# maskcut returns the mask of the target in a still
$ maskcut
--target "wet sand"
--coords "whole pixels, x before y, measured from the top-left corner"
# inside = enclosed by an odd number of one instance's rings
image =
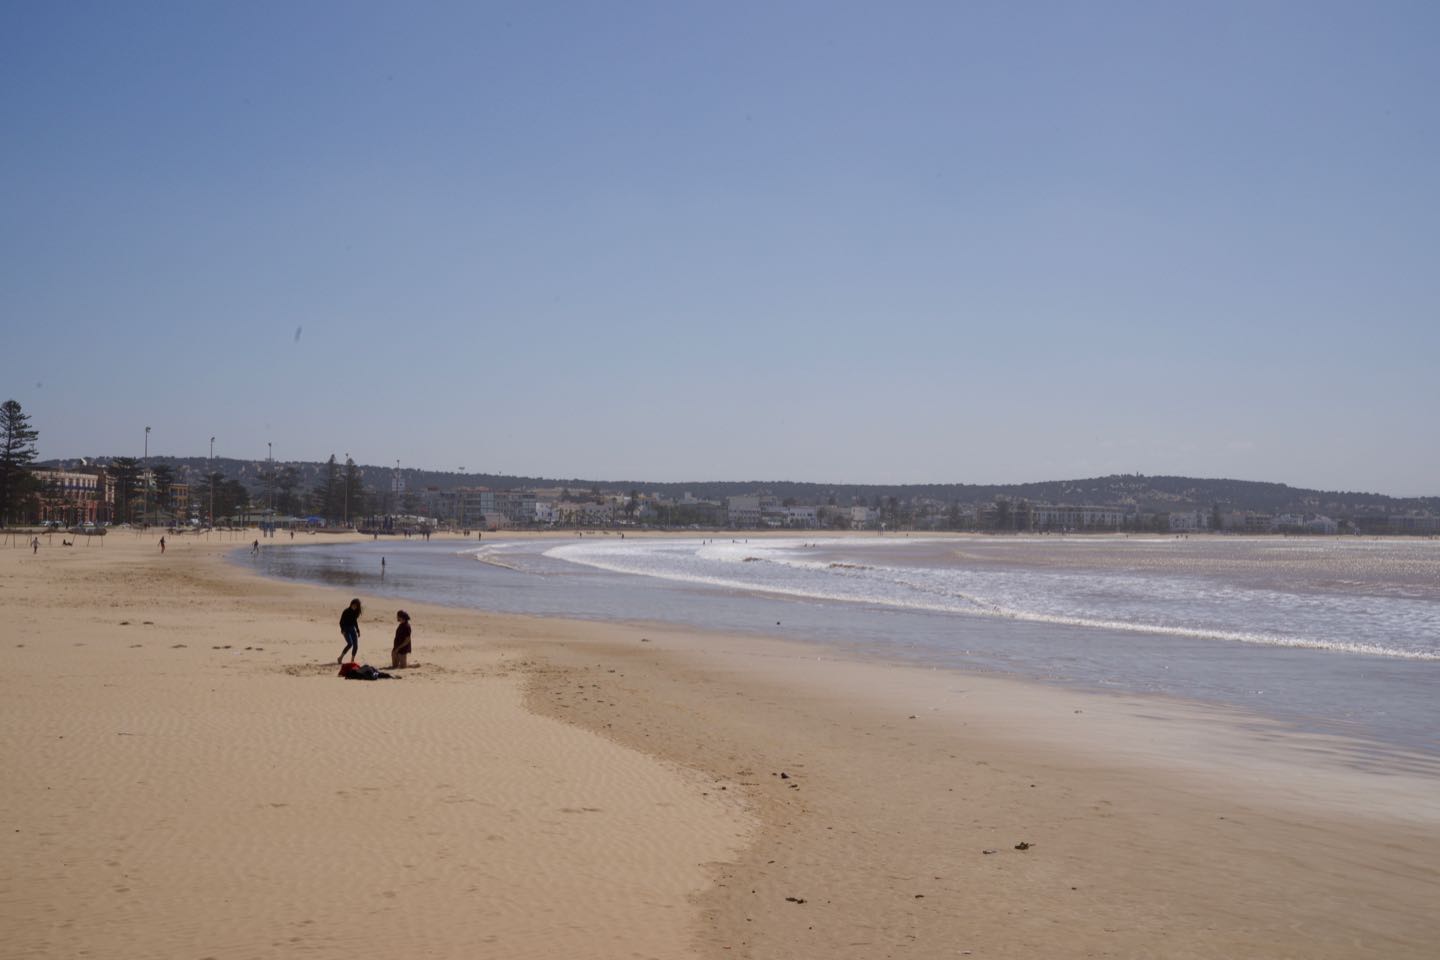
[[[1242,715],[1168,701],[1089,695],[988,677],[835,660],[812,647],[662,628],[490,615],[405,604],[415,622],[415,665],[400,681],[349,682],[334,677],[343,595],[323,588],[260,580],[222,557],[243,542],[175,536],[162,557],[154,540],[118,532],[102,546],[0,551],[0,610],[9,656],[0,715],[0,758],[5,770],[0,956],[867,957],[1429,957],[1440,940],[1440,776],[1426,757],[1371,756],[1343,741],[1302,735]],[[366,604],[360,659],[385,666],[395,610]]]

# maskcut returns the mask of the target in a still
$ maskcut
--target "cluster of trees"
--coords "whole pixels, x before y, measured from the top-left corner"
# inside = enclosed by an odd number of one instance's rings
[[[342,468],[332,453],[327,461],[318,482],[311,493],[311,509],[314,514],[324,517],[327,523],[345,522],[366,513],[367,494],[358,466],[348,457]]]
[[[264,504],[268,506],[271,500],[277,513],[292,516],[319,516],[329,524],[347,523],[370,512],[371,500],[358,465],[349,457],[342,465],[332,453],[321,469],[318,481],[308,492],[302,488],[300,472],[292,465],[281,466],[262,476]],[[222,515],[217,501],[217,515]]]

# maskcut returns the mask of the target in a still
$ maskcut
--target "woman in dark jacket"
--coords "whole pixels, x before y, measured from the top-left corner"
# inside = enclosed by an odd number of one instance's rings
[[[361,601],[356,597],[342,613],[339,622],[341,632],[346,641],[346,645],[336,663],[344,663],[346,654],[350,653],[353,658],[358,658],[358,643],[360,632],[358,621],[362,611]]]

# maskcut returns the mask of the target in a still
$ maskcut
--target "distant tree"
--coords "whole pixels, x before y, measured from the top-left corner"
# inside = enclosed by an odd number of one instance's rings
[[[35,442],[39,431],[29,426],[29,417],[18,402],[12,399],[0,406],[0,526],[12,515],[18,513],[29,496],[35,492],[36,483],[27,468],[37,457]]]
[[[279,469],[276,475],[276,495],[275,502],[276,510],[282,514],[294,516],[302,512],[303,508],[302,500],[296,490],[300,480],[299,474],[295,467],[288,465]]]
[[[68,524],[71,519],[65,515],[66,500],[63,484],[58,478],[51,477],[42,484],[37,484],[34,489],[38,494],[41,519],[52,519],[59,520]],[[28,511],[22,511],[22,519],[28,519],[25,515]]]
[[[313,512],[323,517],[327,523],[334,523],[340,520],[344,512],[343,491],[343,483],[336,457],[332,454],[322,469],[319,480],[311,495],[311,508]]]
[[[629,491],[624,508],[624,512],[628,520],[633,518],[639,506],[639,490],[633,489]]]
[[[215,511],[217,517],[233,517],[248,510],[250,503],[249,490],[236,478],[227,478],[217,485],[215,493]]]
[[[115,497],[114,518],[116,522],[125,523],[132,522],[132,502],[140,478],[139,462],[133,457],[117,457],[112,459],[107,471],[115,479]]]
[[[342,519],[353,523],[365,513],[366,491],[364,487],[362,474],[353,459],[346,458],[343,488]]]
[[[168,507],[170,493],[174,485],[174,476],[172,468],[166,464],[157,464],[150,471],[152,480],[155,490],[155,508],[160,509]]]
[[[1005,530],[1010,529],[1011,521],[1011,506],[1009,501],[1004,498],[997,498],[995,501],[996,513],[996,520],[995,525],[997,530]]]
[[[1215,531],[1220,531],[1223,527],[1223,520],[1218,502],[1212,504],[1210,516],[1210,528]]]

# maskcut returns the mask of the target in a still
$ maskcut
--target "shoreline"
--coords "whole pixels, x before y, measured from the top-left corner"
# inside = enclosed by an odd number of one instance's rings
[[[287,544],[299,552],[268,554],[273,560],[250,566],[269,576],[327,586],[346,580],[395,597],[409,590],[454,608],[533,615],[691,630],[722,634],[727,632],[813,645],[819,655],[1014,679],[1066,691],[1127,695],[1255,715],[1300,734],[1355,740],[1370,759],[1417,754],[1440,760],[1440,724],[1428,701],[1429,679],[1440,679],[1434,653],[1362,652],[1325,645],[1228,638],[1214,628],[1136,623],[1097,623],[1071,616],[1007,616],[942,608],[891,607],[841,595],[771,592],[761,585],[701,579],[702,587],[749,596],[749,606],[701,597],[694,603],[668,602],[658,584],[685,589],[686,577],[638,577],[632,605],[608,599],[627,595],[624,583],[595,593],[546,590],[547,601],[482,573],[479,584],[443,565],[441,554],[474,552],[476,542],[455,538],[428,543],[386,545],[354,544],[365,549],[329,554],[345,558],[317,566],[298,558],[310,547],[325,548],[327,541]],[[492,550],[519,546],[525,561],[485,560],[494,567],[529,569],[532,551],[576,541],[573,536],[525,546],[525,538],[500,537],[484,542]],[[581,562],[575,570],[625,578],[624,568]],[[376,580],[371,566],[389,552],[391,580]],[[1206,662],[1231,664],[1208,675],[1194,666]],[[960,551],[972,539],[933,538]],[[592,602],[551,602],[561,597],[589,597]],[[1072,646],[1082,667],[1067,664]],[[1174,659],[1190,669],[1170,672]],[[767,625],[783,618],[785,626],[771,631]]]
[[[364,805],[363,823],[392,833],[380,842],[435,843],[438,861],[489,863],[495,891],[522,889],[495,946],[453,912],[476,909],[459,875],[443,872],[423,886],[424,902],[402,904],[439,929],[407,923],[409,954],[565,956],[556,934],[526,949],[520,940],[553,927],[557,890],[564,893],[575,955],[813,957],[934,956],[1427,956],[1440,934],[1429,905],[1440,882],[1440,814],[1430,765],[1383,777],[1355,768],[1336,738],[1305,737],[1220,710],[1119,695],[1081,693],[1013,679],[856,662],[781,642],[656,626],[512,616],[406,603],[416,622],[416,666],[401,683],[331,684],[340,590],[265,579],[226,559],[239,543],[206,544],[180,535],[162,559],[147,539],[105,556],[7,559],[0,614],[24,628],[14,676],[23,681],[3,709],[6,765],[27,772],[6,790],[19,833],[7,832],[6,924],[33,955],[65,955],[103,935],[90,913],[107,905],[111,924],[157,924],[162,902],[126,914],[116,891],[52,877],[54,846],[38,827],[62,816],[77,860],[154,819],[156,797],[126,785],[125,759],[92,752],[51,784],[56,734],[82,704],[102,716],[107,706],[181,696],[173,716],[199,767],[216,747],[238,752],[240,771],[259,786],[294,786],[317,761],[315,790],[377,778],[389,761],[474,784],[443,806],[414,784],[380,785],[428,815],[485,804],[497,770],[538,775],[541,786],[525,798],[552,811],[523,840],[488,841],[471,822],[436,841],[424,819],[396,822],[381,804]],[[383,697],[405,734],[361,716],[362,757],[381,751],[378,771],[333,762],[345,732],[294,725],[298,709],[342,710],[358,696]],[[278,808],[224,809],[216,830],[191,837],[201,850],[302,840],[271,823]],[[477,690],[497,713],[485,721],[515,737],[527,722],[543,721],[529,757],[506,757],[442,724],[470,720]],[[546,830],[568,831],[582,883],[547,874],[539,888],[501,869],[492,846],[533,865],[552,853]],[[350,937],[314,916],[303,941],[318,954],[390,956],[399,944]],[[373,863],[357,853],[357,879],[407,897],[394,881],[433,864]],[[641,879],[664,877],[637,915],[596,895]],[[53,788],[97,783],[119,797],[101,824],[82,791],[56,805]],[[361,658],[384,665],[385,625],[374,620],[367,606]],[[237,725],[207,721],[208,697],[180,692],[214,681]],[[223,915],[166,942],[201,949],[206,929],[239,937]],[[244,751],[249,700],[262,707],[264,752]],[[410,727],[416,687],[431,701],[440,729]],[[324,831],[332,816],[317,792],[302,826]],[[262,859],[263,871],[288,882],[307,865]],[[182,651],[141,634],[141,629],[195,635]],[[300,887],[304,904],[339,902],[336,887]],[[455,771],[453,757],[431,755],[437,737],[480,768]],[[613,784],[615,765],[633,764],[646,789]],[[96,750],[141,746],[120,730],[96,741]],[[564,730],[584,735],[560,752],[540,751]],[[362,891],[356,912],[392,905]],[[679,809],[677,831],[662,843],[666,812]],[[626,862],[637,846],[655,858],[643,867]],[[255,908],[292,909],[251,891]],[[673,807],[656,808],[652,791],[671,791]],[[610,787],[604,808],[580,795]],[[625,855],[586,846],[608,837]],[[124,935],[139,957],[146,939]],[[312,749],[289,754],[288,738]]]

